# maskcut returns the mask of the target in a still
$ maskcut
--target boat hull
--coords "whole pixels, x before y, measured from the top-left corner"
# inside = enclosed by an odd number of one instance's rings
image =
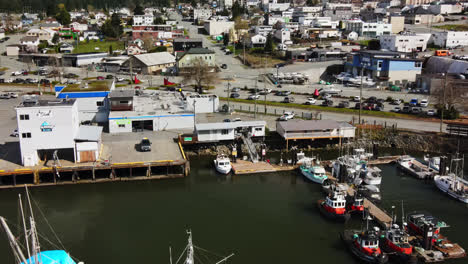
[[[317,203],[319,209],[323,216],[324,215],[328,219],[340,222],[347,222],[350,218],[351,216],[348,211],[344,214],[334,214],[327,211],[323,206],[324,200],[318,200]]]
[[[388,255],[384,254],[382,254],[378,256],[371,256],[364,253],[355,246],[354,247],[353,240],[353,234],[355,234],[355,232],[348,230],[343,231],[345,232],[340,233],[340,236],[342,240],[354,256],[360,260],[361,261],[366,263],[379,264],[383,264],[388,263]]]
[[[223,174],[227,174],[231,171],[232,167],[230,166],[218,166],[218,164],[216,160],[214,160],[214,165],[217,172]]]
[[[379,177],[367,178],[367,176],[364,180],[365,183],[369,185],[380,185],[382,180],[383,179]]]
[[[318,177],[313,173],[311,173],[308,169],[301,166],[300,168],[302,175],[308,179],[309,180],[315,183],[322,184],[327,178],[328,177],[321,178],[323,177]]]
[[[468,203],[468,196],[463,196],[458,194],[452,190],[449,189],[449,185],[442,182],[442,178],[445,176],[435,176],[434,178],[434,182],[437,188],[443,192],[447,194],[453,198],[458,200],[464,203]]]

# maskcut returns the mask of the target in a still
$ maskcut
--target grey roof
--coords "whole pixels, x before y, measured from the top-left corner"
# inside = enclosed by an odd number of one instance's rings
[[[18,107],[40,107],[45,106],[49,107],[60,106],[71,106],[75,103],[76,99],[65,99],[45,100],[41,100],[34,96],[28,95],[26,95],[22,97],[22,101]]]
[[[216,53],[214,51],[207,48],[191,48],[186,52],[189,54],[212,54]]]
[[[177,38],[173,40],[174,43],[179,42],[185,43],[190,42],[202,42],[202,39],[200,38]]]
[[[111,99],[114,98],[124,98],[133,97],[134,93],[134,91],[132,90],[114,90],[110,92],[109,96]]]
[[[266,121],[260,120],[256,121],[248,121],[228,122],[208,123],[200,123],[195,125],[195,127],[197,131],[210,130],[231,129],[242,127],[264,126],[266,126]]]
[[[451,73],[455,74],[466,73],[468,70],[468,63],[467,61],[455,60],[450,58],[446,58],[442,57],[432,56],[427,61],[425,65],[425,72],[429,74],[436,73]]]
[[[159,52],[155,53],[150,53],[135,55],[133,56],[147,66],[150,66],[162,64],[175,63],[176,61],[174,56],[167,52]]]
[[[104,127],[98,126],[87,126],[81,125],[79,128],[78,134],[75,139],[76,140],[89,141],[100,141],[103,128]]]
[[[277,126],[282,127],[284,131],[288,132],[291,131],[296,131],[325,130],[342,128],[347,127],[354,127],[346,122],[340,122],[332,120],[290,120],[286,121],[277,122]]]

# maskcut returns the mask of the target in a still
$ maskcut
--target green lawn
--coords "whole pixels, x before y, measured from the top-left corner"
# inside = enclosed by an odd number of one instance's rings
[[[454,31],[468,31],[468,25],[466,24],[449,24],[445,25],[439,25],[433,26],[434,28],[445,29],[443,30]]]
[[[87,43],[84,41],[79,43],[78,47],[73,50],[73,53],[77,53],[98,52],[108,52],[109,50],[109,46],[111,46],[112,44],[113,51],[119,50],[123,50],[124,48],[124,42],[122,41],[94,41],[92,40]],[[96,49],[96,47],[98,48],[100,49]]]

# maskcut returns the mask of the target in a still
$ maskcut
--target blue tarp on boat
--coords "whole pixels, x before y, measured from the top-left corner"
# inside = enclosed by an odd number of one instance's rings
[[[39,253],[37,257],[38,257],[39,262],[42,264],[76,264],[76,263],[65,251],[61,250],[52,250],[50,251],[44,251]],[[23,264],[37,264],[34,257],[32,257],[25,262],[27,263],[20,263]]]

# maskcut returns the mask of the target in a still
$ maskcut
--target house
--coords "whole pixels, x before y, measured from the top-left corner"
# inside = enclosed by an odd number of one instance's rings
[[[327,3],[324,9],[323,10],[322,15],[325,17],[331,17],[332,20],[337,21],[343,20],[347,20],[351,19],[354,15],[352,7],[352,4],[335,4]]]
[[[395,34],[399,34],[399,33],[404,31],[405,17],[403,16],[390,15],[388,19],[388,23],[391,24],[392,28],[392,33]]]
[[[318,49],[310,49],[308,50],[290,50],[286,51],[286,59],[296,61],[310,61],[317,62],[322,61],[341,60],[346,57],[347,52],[334,50]]]
[[[400,0],[402,6],[414,6],[430,4],[434,0]]]
[[[27,48],[25,48],[27,52],[37,52],[39,43],[39,38],[36,36],[25,36],[20,39],[20,44],[26,47]]]
[[[174,38],[183,37],[183,30],[181,29],[175,29],[170,25],[153,25],[149,26],[133,26],[132,29],[132,38],[133,40],[140,39],[153,38],[154,40],[163,39],[170,39]]]
[[[363,70],[364,75],[381,81],[387,81],[392,82],[399,81],[415,81],[416,75],[421,73],[422,67],[422,59],[413,58],[404,53],[387,51],[365,50],[351,54],[345,63],[345,70],[356,76],[360,74],[361,70]]]
[[[52,160],[55,151],[60,158],[68,157],[72,157],[72,162],[95,162],[99,156],[99,152],[101,148],[101,139],[102,127],[98,126],[85,126],[81,125],[78,117],[78,105],[76,99],[41,100],[35,95],[24,96],[20,105],[16,107],[17,123],[22,164],[25,166],[33,166],[38,165],[41,160]]]
[[[195,128],[194,135],[197,143],[217,142],[222,141],[232,141],[237,138],[240,134],[245,133],[249,133],[253,137],[261,137],[265,136],[266,126],[266,122],[262,120],[256,121],[248,121],[230,122],[208,123],[199,123],[195,124]]]
[[[194,8],[192,12],[193,12],[193,19],[197,21],[202,20],[208,20],[212,15],[213,14],[211,9],[207,8]]]
[[[191,48],[187,51],[183,52],[178,52],[177,55],[177,68],[179,73],[184,71],[185,68],[190,68],[195,66],[194,63],[196,60],[201,59],[205,64],[205,65],[214,69],[216,65],[216,61],[215,52],[206,48]]]
[[[73,22],[71,23],[70,24],[70,28],[74,31],[76,31],[83,32],[88,30],[88,25],[86,24],[82,24],[78,22]]]
[[[59,49],[59,52],[64,53],[72,53],[74,49],[73,45],[72,45],[68,43],[65,43],[61,45]]]
[[[273,28],[272,26],[268,25],[260,25],[252,27],[255,34],[259,34],[266,37],[267,36],[272,32]]]
[[[92,40],[99,40],[100,33],[98,31],[92,30],[88,30],[83,32],[83,36],[81,38],[80,36],[80,41],[87,40],[85,39]]]
[[[108,56],[108,52],[90,52],[88,53],[64,54],[62,58],[62,63],[64,67],[79,67],[88,65],[97,64],[101,63],[103,59],[104,58]]]
[[[277,3],[275,0],[274,2],[270,3],[272,2],[269,3],[264,7],[265,11],[270,13],[272,12],[285,11],[289,9],[290,5],[290,3],[289,2],[283,3]]]
[[[281,23],[283,24],[290,21],[290,19],[286,17],[282,17],[284,16],[277,14],[271,13],[266,16],[267,22],[266,24],[270,26],[273,26],[279,24],[277,23]]]
[[[261,47],[265,47],[266,41],[267,38],[265,36],[258,34],[252,34],[243,39],[246,45],[247,46],[251,48]]]
[[[175,57],[167,52],[158,52],[156,53],[150,53],[135,55],[131,56],[129,60],[125,62],[122,66],[126,69],[130,70],[130,63],[132,63],[132,71],[144,74],[153,74],[161,72],[165,72],[169,68],[174,67],[176,63]]]
[[[21,49],[21,45],[15,44],[10,44],[12,45],[7,45],[6,48],[6,55],[9,56],[18,56]]]
[[[444,4],[440,3],[438,4],[434,4],[429,6],[429,10],[434,14],[436,15],[438,14],[443,15],[454,14],[458,14],[463,12],[463,7],[462,5],[458,3],[454,4]]]
[[[418,34],[404,33],[406,34],[380,36],[380,43],[381,49],[392,51],[403,52],[413,52],[417,51],[418,52],[425,51],[427,47],[427,44],[432,34]]]
[[[291,41],[291,31],[289,29],[285,28],[277,30],[276,30],[273,35],[276,40],[278,40],[279,43],[283,43],[287,41]]]
[[[299,33],[302,38],[307,39],[316,39],[333,38],[337,38],[341,37],[341,33],[342,32],[337,29],[327,28],[315,28],[303,27]]]
[[[151,13],[151,15],[134,15],[133,18],[133,26],[149,26],[154,25],[154,17]]]
[[[26,32],[26,36],[38,37],[39,39],[39,41],[45,40],[51,43],[52,40],[56,32],[47,28],[45,29],[41,29],[33,28]]]
[[[402,15],[406,16],[405,17],[405,24],[430,24],[434,23],[443,22],[444,18],[441,16],[434,16],[431,11],[428,10],[421,6],[417,6],[413,8],[402,12]]]
[[[361,20],[348,20],[350,21],[346,21],[346,31],[351,32],[356,32],[360,37],[373,38],[383,35],[390,35],[392,32],[392,25],[390,24],[385,23],[381,22],[371,23],[364,22]]]
[[[203,43],[201,38],[178,38],[173,40],[173,46],[174,52],[186,51],[192,48],[203,48]]]
[[[230,29],[234,29],[234,21],[229,21],[210,19],[212,20],[206,20],[204,23],[204,28],[208,34],[208,35],[213,36],[221,35],[224,33],[229,33]]]
[[[63,26],[60,23],[56,22],[51,22],[47,23],[41,23],[39,26],[40,29],[48,29],[56,31],[57,31]]]
[[[300,6],[294,7],[293,16],[293,20],[295,21],[299,21],[299,18],[302,17],[307,17],[311,18],[318,17],[322,15],[322,12],[323,6],[319,5],[317,6]]]
[[[102,12],[99,12],[95,14],[95,19],[99,21],[104,21],[108,19],[106,18],[108,18],[106,14]]]
[[[439,47],[446,48],[453,48],[459,46],[468,46],[468,31],[446,31],[444,32],[437,32],[432,34],[432,38],[433,44]]]
[[[136,44],[130,44],[127,48],[127,55],[136,55],[146,53],[147,51],[140,46]]]
[[[287,148],[289,140],[297,141],[298,140],[306,140],[311,141],[319,139],[336,139],[340,140],[354,138],[356,127],[353,126],[346,122],[342,122],[331,120],[291,120],[287,121],[280,121],[276,122],[276,131],[287,143]]]
[[[228,9],[232,8],[233,4],[233,0],[220,0],[220,7],[223,9]]]

